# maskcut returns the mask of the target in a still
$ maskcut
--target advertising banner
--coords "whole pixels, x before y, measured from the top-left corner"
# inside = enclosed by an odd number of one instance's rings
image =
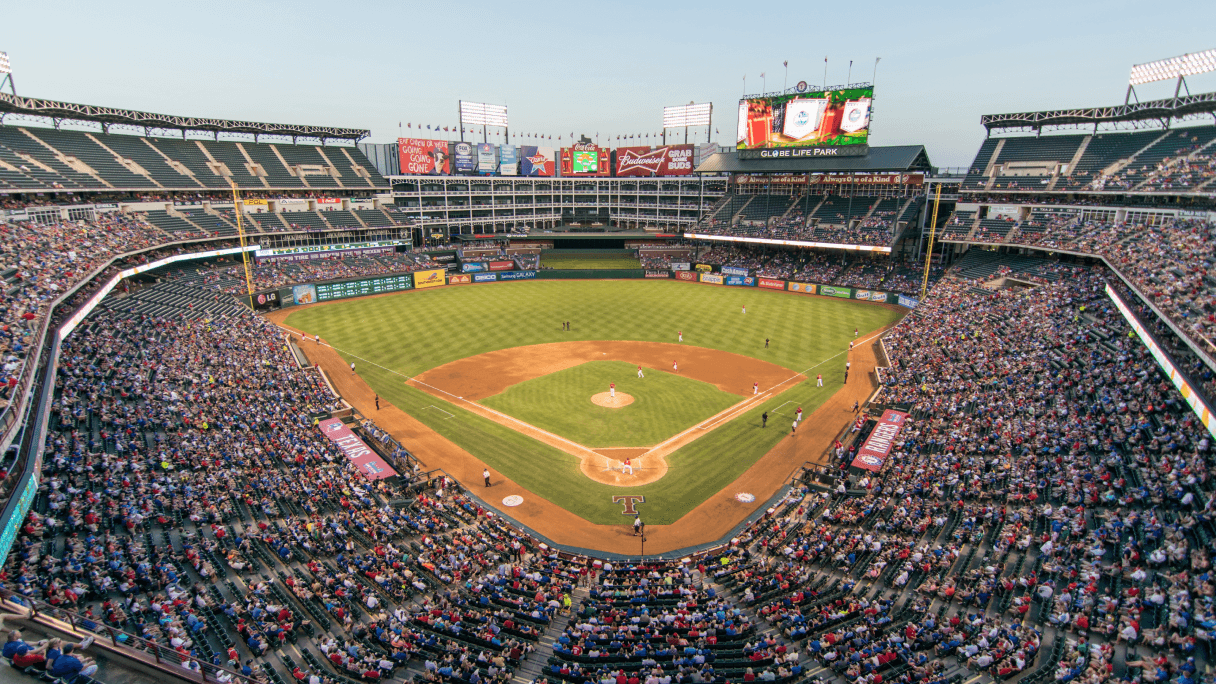
[[[446,175],[451,173],[450,161],[447,141],[409,138],[398,138],[399,154],[399,167],[402,174]]]
[[[878,423],[854,458],[851,466],[875,472],[880,470],[883,464],[894,448],[894,443],[906,421],[908,417],[908,413],[892,410],[885,410]]]
[[[795,157],[865,155],[868,140],[869,114],[873,93],[872,86],[825,91],[796,93],[740,100],[738,145],[739,159]],[[847,151],[841,148],[856,148]]]
[[[519,174],[518,166],[519,162],[518,148],[512,145],[499,145],[499,164],[498,171],[500,175],[508,176],[506,175],[514,176]]]
[[[922,186],[924,174],[869,174],[827,175],[817,174],[808,176],[807,183],[811,185],[860,185],[864,184],[877,185],[903,185]]]
[[[445,275],[446,271],[443,269],[436,269],[432,270],[420,271],[413,273],[414,283],[414,287],[418,289],[434,287],[444,285],[446,281]]]
[[[795,282],[788,282],[788,288],[790,292],[798,292],[810,294],[816,294],[816,287],[814,284]]]
[[[787,287],[785,281],[765,278],[759,278],[758,283],[759,287],[779,290],[783,290]]]
[[[706,273],[701,273],[700,280],[703,283],[716,284],[720,285],[724,283],[724,277],[718,274]]]
[[[479,273],[473,275],[473,282],[477,283],[486,282],[492,282],[497,281],[498,277],[497,273]]]
[[[576,143],[570,148],[561,148],[561,176],[609,176],[611,172],[610,152],[609,148],[601,148],[591,143]]]
[[[843,298],[851,298],[852,292],[850,288],[820,285],[818,288],[818,294],[828,296]]]
[[[302,285],[297,285],[292,287],[292,292],[293,300],[296,305],[302,305],[316,303],[317,299],[316,290],[315,286],[311,284],[306,284]]]
[[[497,170],[498,163],[496,152],[497,146],[492,144],[484,143],[476,144],[477,156],[477,170],[479,174],[486,175],[494,174]]]
[[[555,160],[553,148],[546,147],[530,146],[520,146],[521,166],[520,176],[555,176]]]
[[[278,304],[278,296],[277,292],[255,294],[253,298],[255,308],[261,309],[270,308]]]
[[[695,150],[693,145],[669,145],[662,147],[621,147],[616,149],[616,177],[638,176],[679,176],[692,174]]]
[[[687,281],[697,281],[697,273],[693,271],[675,271],[676,277],[677,279]]]
[[[713,271],[713,266],[706,264],[695,264],[695,270],[705,273],[709,273]]]
[[[341,198],[317,198],[315,201],[319,208],[340,208],[342,203]]]
[[[514,280],[535,279],[536,275],[536,271],[514,271],[510,272],[497,273],[500,280]]]
[[[725,276],[724,283],[731,286],[755,286],[755,278],[751,277],[735,275],[731,275],[729,276]]]
[[[916,308],[919,303],[917,299],[901,294],[897,296],[897,301],[898,305],[908,308]]]
[[[398,475],[375,451],[370,448],[356,435],[337,418],[331,418],[320,422],[318,426],[325,436],[330,439],[357,468],[366,477],[370,480],[378,480]]]
[[[670,272],[666,271],[659,271],[647,270],[645,273],[645,278],[650,279],[668,279],[670,276]]]
[[[683,233],[685,238],[720,242],[771,245],[830,248],[844,250],[884,253],[891,253],[891,248],[886,246],[862,245],[835,243],[823,243],[804,240],[792,240],[746,237],[725,235],[690,233]]]
[[[746,268],[726,266],[722,266],[719,271],[725,275],[747,276],[750,271]]]
[[[784,174],[782,175],[736,175],[732,177],[732,182],[742,185],[763,184],[805,184],[808,182],[806,174]]]
[[[488,263],[488,270],[493,271],[503,271],[512,270],[516,267],[514,261],[493,261]]]
[[[454,146],[454,161],[456,173],[461,174],[465,174],[472,173],[476,167],[475,149],[471,143],[463,142],[457,142]]]
[[[264,199],[244,199],[244,197],[241,201],[244,206],[252,206],[267,207],[269,202],[268,200]]]
[[[688,262],[672,262],[670,265],[671,270],[676,271],[689,271],[691,268],[691,264]]]
[[[461,271],[466,273],[481,272],[486,270],[484,263],[478,263],[470,262],[461,264]]]
[[[472,283],[472,276],[467,274],[448,274],[448,284],[468,284]]]
[[[870,301],[873,296],[877,296],[881,301],[885,301],[885,293],[877,292],[873,292],[865,290],[854,290],[853,297],[855,299],[866,301]]]

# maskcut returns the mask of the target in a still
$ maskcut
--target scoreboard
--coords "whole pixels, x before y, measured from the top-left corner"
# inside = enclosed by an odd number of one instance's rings
[[[319,284],[316,285],[316,301],[321,302],[338,299],[405,290],[413,288],[413,279],[411,273],[405,273],[385,277]]]

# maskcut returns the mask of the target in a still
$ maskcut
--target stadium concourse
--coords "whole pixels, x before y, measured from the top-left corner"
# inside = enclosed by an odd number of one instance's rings
[[[710,269],[746,269],[748,278],[919,295],[924,252],[938,258],[927,295],[867,353],[886,353],[879,391],[826,463],[829,479],[807,470],[738,530],[711,510],[689,520],[723,541],[669,558],[565,550],[531,535],[477,497],[479,473],[427,471],[447,456],[401,411],[371,420],[366,388],[346,373],[323,374],[296,353],[301,346],[332,367],[326,345],[294,345],[261,311],[281,289],[435,270],[446,261],[529,268],[542,248],[511,252],[518,225],[470,245],[446,243],[472,226],[451,215],[436,239],[427,218],[381,204],[391,185],[356,148],[270,143],[196,142],[0,126],[4,219],[5,434],[14,445],[2,480],[10,551],[0,575],[8,635],[4,654],[15,674],[118,682],[130,667],[167,679],[227,681],[672,684],[740,682],[906,684],[1209,682],[1216,600],[1210,412],[1211,370],[1213,232],[1207,130],[990,139],[965,177],[935,179],[953,190],[937,226],[926,226],[926,194],[933,171],[921,149],[878,152],[848,182],[875,187],[850,195],[799,191],[825,169],[803,169],[802,181],[724,153],[701,170],[735,179],[710,211],[659,250],[637,250],[645,270],[673,271],[685,256]],[[876,471],[850,466],[885,410],[908,414]],[[370,479],[318,425],[350,429],[398,476]],[[243,296],[236,217],[275,253],[253,269],[261,301]],[[223,204],[229,177],[268,204]],[[947,248],[934,253],[922,227],[943,229]],[[59,196],[65,189],[98,195],[88,208]],[[36,633],[60,637],[72,648],[37,644]],[[360,140],[360,130],[320,133]],[[313,249],[333,258],[293,260]],[[1136,195],[1100,195],[1112,184]]]

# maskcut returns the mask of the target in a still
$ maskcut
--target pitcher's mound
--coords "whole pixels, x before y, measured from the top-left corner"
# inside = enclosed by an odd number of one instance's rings
[[[609,392],[602,392],[592,396],[590,401],[599,406],[611,408],[620,408],[633,403],[634,399],[631,395],[621,392],[616,392],[615,398],[611,397]]]

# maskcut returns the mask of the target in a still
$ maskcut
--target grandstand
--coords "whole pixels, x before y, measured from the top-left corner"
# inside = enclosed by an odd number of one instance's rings
[[[0,311],[2,429],[6,622],[33,636],[96,637],[100,682],[125,680],[119,662],[165,681],[498,684],[735,684],[962,684],[1148,681],[1194,684],[1212,660],[1214,522],[1210,408],[1216,404],[1215,126],[986,138],[939,220],[925,295],[921,296],[933,187],[944,184],[921,147],[880,148],[853,159],[746,160],[728,151],[702,161],[693,177],[592,179],[381,175],[357,146],[365,131],[243,122],[181,122],[181,138],[108,132],[142,113],[82,114],[102,131],[0,125],[4,305]],[[649,557],[555,543],[512,516],[524,516],[487,482],[424,466],[446,409],[426,405],[403,430],[355,381],[355,364],[320,341],[285,331],[262,314],[301,292],[352,287],[350,296],[393,292],[384,282],[425,271],[495,301],[472,274],[535,275],[545,256],[624,257],[635,283],[705,273],[721,291],[758,298],[827,295],[850,307],[899,306],[909,315],[829,358],[854,361],[862,350],[880,360],[863,374],[865,393],[831,440],[810,446],[782,437],[801,465],[772,493],[739,492],[710,505],[742,513],[725,537]],[[892,415],[904,423],[875,469],[854,460]],[[317,426],[348,431],[387,477],[372,478]],[[3,96],[0,112],[58,112],[73,105]],[[403,347],[451,343],[411,320]],[[11,675],[51,681],[14,645]],[[239,216],[253,251],[251,297],[236,236]],[[751,412],[789,419],[779,396]],[[845,316],[823,327],[854,328]],[[462,289],[432,290],[437,301]]]

